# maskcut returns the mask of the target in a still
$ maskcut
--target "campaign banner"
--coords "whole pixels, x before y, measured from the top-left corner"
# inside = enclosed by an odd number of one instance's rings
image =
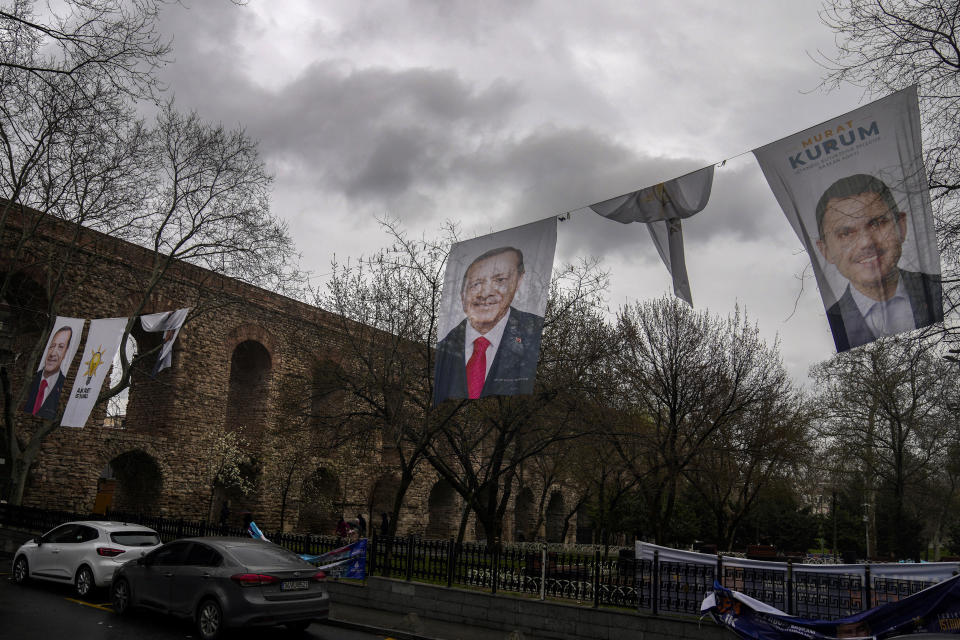
[[[163,342],[157,360],[151,373],[151,377],[155,377],[159,372],[171,366],[172,360],[172,349],[181,328],[191,308],[183,308],[178,310],[145,315],[141,316],[141,324],[144,331],[149,332],[163,332]]]
[[[123,318],[92,319],[88,332],[80,367],[76,375],[64,413],[61,419],[61,426],[80,428],[84,426],[96,402],[102,385],[119,350],[120,344],[128,319]]]
[[[300,555],[303,559],[316,565],[318,569],[323,570],[330,577],[366,579],[366,561],[367,539],[364,538],[344,547],[319,555]]]
[[[72,362],[80,344],[85,319],[58,316],[53,325],[53,331],[49,336],[38,368],[31,380],[27,396],[21,411],[49,421],[55,419],[58,412],[60,398],[64,384]]]
[[[548,299],[557,235],[557,219],[552,217],[541,221],[453,244],[448,256],[438,321],[438,337],[434,382],[434,405],[448,398],[477,398],[496,395],[519,395],[532,393],[539,355],[543,322]]]
[[[943,320],[941,271],[928,186],[922,159],[920,119],[916,90],[913,86],[821,124],[752,151],[777,200],[808,253],[838,353],[871,342],[877,338],[920,328]]]
[[[908,634],[939,633],[960,633],[960,576],[955,576],[898,601],[887,603],[858,614],[834,620],[811,620],[790,616],[779,610],[739,592],[727,589],[716,583],[713,592],[707,595],[701,606],[701,613],[710,615],[719,623],[746,640],[816,640],[848,638],[870,638],[877,640]]]
[[[675,295],[692,306],[692,296],[686,270],[681,221],[701,211],[706,207],[711,193],[715,166],[711,165],[692,173],[640,190],[591,205],[589,209],[604,217],[625,224],[636,222],[645,223],[660,256],[671,275]]]

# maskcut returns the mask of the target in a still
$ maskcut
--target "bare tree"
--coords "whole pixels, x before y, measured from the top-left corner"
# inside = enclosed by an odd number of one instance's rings
[[[0,244],[0,302],[12,321],[4,324],[4,347],[0,349],[0,380],[3,398],[0,455],[6,459],[3,494],[12,502],[20,503],[27,472],[45,438],[59,428],[59,422],[18,418],[15,411],[25,397],[33,367],[60,308],[78,307],[84,279],[99,267],[116,269],[118,297],[132,299],[121,311],[130,315],[124,343],[135,321],[166,282],[185,276],[183,262],[289,294],[297,281],[292,242],[284,226],[269,210],[269,182],[256,145],[244,132],[206,124],[195,114],[180,114],[170,102],[161,106],[155,123],[147,124],[136,119],[134,99],[155,89],[152,73],[166,51],[153,30],[157,3],[83,0],[65,3],[64,16],[49,12],[44,23],[34,14],[32,2],[16,2],[0,11],[0,87]],[[89,229],[138,244],[152,253],[152,265],[130,265],[102,253],[97,238]],[[223,286],[212,275],[194,284],[182,306],[194,306],[191,318],[226,299],[216,290]],[[122,345],[118,381],[97,400],[104,403],[129,385],[131,366]],[[138,359],[152,358],[154,350],[142,350]]]
[[[405,495],[440,424],[450,419],[457,407],[436,409],[432,406],[434,349],[441,289],[449,241],[455,240],[455,229],[448,226],[444,240],[410,239],[394,221],[383,220],[381,224],[394,244],[369,257],[350,263],[335,263],[326,291],[317,297],[318,305],[333,312],[341,340],[342,360],[328,372],[329,382],[343,392],[336,402],[314,402],[314,418],[357,434],[366,433],[371,441],[383,442],[384,456],[400,468],[400,478],[395,491],[390,535],[394,534]]]
[[[162,39],[156,27],[159,10],[165,0],[72,0],[57,5],[37,3],[33,0],[14,0],[0,8],[0,67],[19,75],[28,75],[53,87],[62,87],[61,80],[67,80],[82,91],[89,89],[88,78],[95,77],[111,85],[112,89],[137,97],[150,97],[159,87],[156,71],[165,63],[170,52],[170,44]]]
[[[650,508],[653,532],[658,543],[666,542],[685,473],[711,443],[717,433],[766,405],[777,406],[777,399],[790,393],[790,384],[776,347],[769,347],[759,339],[758,329],[737,312],[727,320],[719,320],[704,312],[696,312],[672,296],[623,308],[618,316],[619,345],[617,363],[625,403],[623,410],[637,421],[634,439],[620,446],[624,461],[639,480]]]
[[[888,338],[837,356],[815,367],[812,373],[818,384],[818,403],[823,412],[820,431],[863,476],[868,493],[863,501],[875,505],[879,499],[889,506],[879,524],[886,524],[889,534],[883,542],[885,549],[905,556],[914,552],[917,531],[911,532],[908,523],[917,523],[920,518],[910,494],[924,483],[940,460],[953,418],[946,403],[954,380],[951,366],[942,360],[937,351],[914,339]]]

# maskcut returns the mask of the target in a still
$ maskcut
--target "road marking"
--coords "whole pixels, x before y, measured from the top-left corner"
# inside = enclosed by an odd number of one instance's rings
[[[91,603],[76,599],[72,598],[65,598],[67,601],[97,609],[109,612],[112,612],[112,607],[108,604],[101,604]]]

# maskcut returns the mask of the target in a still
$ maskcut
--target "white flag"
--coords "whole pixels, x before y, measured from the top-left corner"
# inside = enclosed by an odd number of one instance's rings
[[[590,209],[600,215],[624,224],[635,222],[646,223],[657,250],[672,277],[675,295],[692,306],[692,297],[686,270],[682,234],[681,219],[689,217],[701,211],[707,204],[711,193],[714,167],[711,165],[702,169],[657,185],[591,205]]]
[[[128,318],[123,318],[92,319],[86,341],[80,367],[77,373],[61,422],[61,426],[83,428],[97,400],[102,385],[119,350],[120,343]]]
[[[151,373],[151,377],[171,366],[173,345],[186,318],[190,308],[184,308],[174,311],[151,314],[141,316],[141,323],[145,332],[163,332],[163,342],[154,367]]]

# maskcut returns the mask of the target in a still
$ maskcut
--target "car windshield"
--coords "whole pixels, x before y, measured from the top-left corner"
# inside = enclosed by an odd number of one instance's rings
[[[244,545],[230,546],[230,551],[240,563],[250,569],[279,568],[297,569],[312,568],[312,566],[294,553],[281,547],[269,544]]]
[[[147,531],[120,531],[109,534],[112,542],[126,546],[154,546],[160,544],[160,540],[158,536],[155,532]]]

